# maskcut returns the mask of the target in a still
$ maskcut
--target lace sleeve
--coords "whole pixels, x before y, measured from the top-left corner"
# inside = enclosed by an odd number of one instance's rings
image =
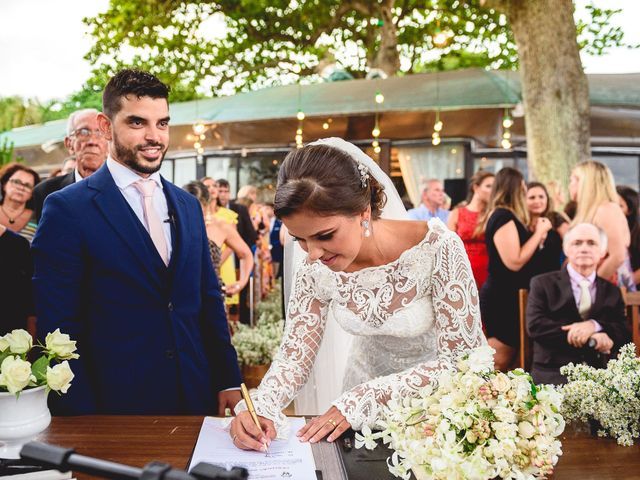
[[[452,232],[445,233],[434,247],[433,270],[429,290],[432,296],[435,321],[437,352],[436,359],[395,374],[377,378],[357,386],[346,392],[333,403],[347,419],[354,429],[359,430],[364,426],[374,427],[382,406],[393,396],[416,396],[420,388],[435,381],[439,372],[446,369],[453,369],[457,357],[470,349],[486,344],[481,328],[478,295],[468,259],[459,237]]]
[[[318,264],[305,264],[298,270],[288,309],[288,316],[281,346],[270,367],[256,391],[251,395],[257,414],[274,421],[279,437],[284,437],[288,431],[286,418],[282,411],[292,400],[306,381],[312,368],[323,336],[326,320],[326,303],[318,298],[315,272]],[[241,401],[235,407],[236,413],[247,409],[245,402]]]

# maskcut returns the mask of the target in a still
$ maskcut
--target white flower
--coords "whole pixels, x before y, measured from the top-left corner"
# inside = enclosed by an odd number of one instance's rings
[[[32,338],[30,334],[25,330],[21,329],[15,329],[10,333],[4,336],[4,338],[8,344],[11,353],[18,354],[23,354],[29,351],[32,347]]]
[[[515,438],[518,432],[518,427],[514,423],[500,422],[492,422],[491,426],[495,433],[496,438],[500,440],[506,440]]]
[[[17,356],[9,356],[5,358],[0,366],[0,386],[6,387],[9,392],[13,394],[21,391],[32,382],[36,381],[35,377],[31,372],[31,364]]]
[[[498,372],[495,377],[491,379],[491,383],[492,387],[500,393],[503,393],[507,391],[511,388],[511,383],[508,376],[501,372]]]
[[[9,349],[9,344],[5,337],[3,336],[4,337],[0,337],[0,352],[4,352],[8,347]]]
[[[70,340],[69,334],[62,334],[58,328],[54,332],[47,334],[45,341],[46,349],[52,354],[63,360],[74,359],[79,358],[79,355],[75,353],[76,349],[76,341]]]
[[[518,431],[521,436],[526,439],[532,438],[535,434],[536,430],[532,424],[526,421],[523,421],[518,424]]]
[[[475,373],[492,371],[494,368],[494,358],[495,350],[488,346],[483,346],[472,350],[468,357],[468,364],[471,371]]]
[[[356,448],[360,448],[364,445],[367,450],[373,450],[376,446],[376,439],[379,438],[379,434],[373,434],[370,428],[366,425],[364,425],[361,431],[363,435],[356,433],[355,438],[355,442]]]
[[[62,393],[66,393],[71,384],[71,380],[75,377],[69,366],[68,360],[67,362],[66,360],[56,365],[52,368],[47,366],[46,376],[47,384],[51,389]]]

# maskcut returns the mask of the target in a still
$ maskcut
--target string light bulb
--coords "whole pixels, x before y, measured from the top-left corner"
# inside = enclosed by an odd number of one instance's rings
[[[377,92],[375,96],[375,102],[378,104],[382,104],[384,101],[384,96],[381,92]]]
[[[380,130],[378,126],[376,126],[372,131],[372,136],[376,138],[380,136]]]
[[[204,134],[206,127],[202,122],[197,122],[199,123],[194,124],[192,128],[194,133],[199,136],[200,135]]]
[[[298,110],[297,117],[298,120],[301,121],[305,119],[305,115],[303,111],[302,110]]]
[[[501,142],[502,147],[506,150],[510,149],[512,145],[510,141],[508,139],[504,138]]]
[[[514,122],[513,121],[512,117],[511,117],[508,109],[505,109],[505,115],[504,113],[502,124],[505,129],[508,129],[512,127]]]
[[[502,122],[503,130],[502,136],[501,145],[503,149],[508,150],[512,148],[510,128],[513,126],[513,120],[510,114],[509,109],[505,109],[503,118]]]

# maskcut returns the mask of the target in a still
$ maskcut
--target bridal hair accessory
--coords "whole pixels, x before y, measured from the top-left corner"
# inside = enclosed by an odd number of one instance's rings
[[[368,220],[364,220],[362,221],[362,225],[364,228],[364,237],[368,238],[371,234],[371,232],[369,228],[369,222]]]
[[[368,168],[363,164],[356,160],[357,164],[357,167],[360,173],[361,183],[363,188],[367,188],[367,183],[370,177]]]

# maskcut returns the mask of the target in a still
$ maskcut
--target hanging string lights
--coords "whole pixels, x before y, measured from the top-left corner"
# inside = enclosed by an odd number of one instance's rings
[[[375,95],[375,109],[376,107],[375,116],[375,124],[372,133],[373,138],[372,145],[375,154],[379,154],[381,150],[379,140],[380,132],[381,134],[379,123],[379,109],[380,105],[384,102],[384,95],[378,91]]]
[[[305,117],[305,115],[301,107],[301,86],[302,85],[298,84],[298,109],[296,117],[298,121],[298,125],[297,127],[295,139],[297,148],[303,148],[303,124]]]
[[[505,108],[503,119],[502,121],[503,131],[501,143],[502,148],[507,150],[512,147],[511,140],[511,134],[510,129],[513,125],[513,120],[511,116],[508,108]]]
[[[435,76],[436,84],[436,114],[435,121],[433,127],[432,140],[432,144],[435,146],[439,145],[441,142],[440,132],[442,131],[444,125],[442,120],[440,119],[439,94],[439,74],[436,70],[436,78]]]
[[[192,127],[193,135],[189,137],[195,141],[193,145],[194,149],[200,156],[204,151],[202,143],[206,138],[207,126],[202,121],[197,121]]]

